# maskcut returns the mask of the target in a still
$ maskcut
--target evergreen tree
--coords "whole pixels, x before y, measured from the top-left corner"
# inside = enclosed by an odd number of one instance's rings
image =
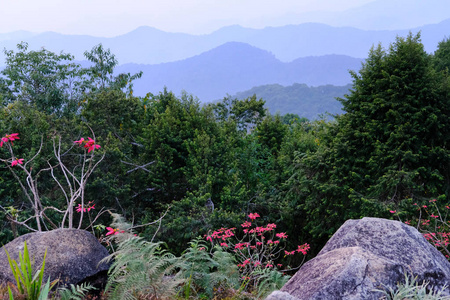
[[[358,73],[351,73],[354,79],[352,90],[341,100],[345,113],[337,118],[337,124],[328,124],[325,132],[318,137],[317,141],[320,146],[317,152],[296,157],[295,175],[286,183],[289,189],[288,198],[292,199],[291,206],[299,217],[306,217],[306,227],[316,237],[331,235],[346,219],[368,216],[388,216],[387,210],[383,205],[395,205],[406,199],[417,201],[447,193],[450,181],[449,167],[450,123],[450,102],[442,73],[438,73],[434,70],[431,58],[425,51],[419,36],[410,34],[405,38],[398,37],[386,52],[381,46],[371,49],[368,58]]]

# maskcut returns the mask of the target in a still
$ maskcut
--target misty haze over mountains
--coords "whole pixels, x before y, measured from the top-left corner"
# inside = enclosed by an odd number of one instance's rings
[[[410,31],[414,34],[420,31],[426,51],[433,53],[439,42],[450,35],[450,18],[438,23],[408,29],[392,30],[368,30],[351,27],[337,27],[316,23],[308,23],[258,29],[245,28],[238,25],[224,27],[209,34],[197,35],[182,33],[171,33],[144,26],[123,35],[111,38],[105,38],[82,35],[67,35],[51,32],[37,34],[24,31],[0,34],[0,48],[15,50],[17,42],[26,41],[32,51],[44,48],[57,53],[62,51],[75,55],[75,59],[80,61],[84,59],[83,53],[100,43],[114,53],[120,64],[117,68],[117,72],[134,73],[143,70],[143,77],[134,83],[135,95],[144,96],[148,91],[156,95],[165,87],[179,96],[182,90],[197,97],[202,102],[208,102],[220,99],[227,95],[248,95],[249,90],[266,97],[272,112],[276,111],[276,103],[283,101],[275,96],[274,91],[278,91],[285,86],[283,93],[287,92],[294,94],[302,91],[297,100],[288,95],[290,104],[282,103],[279,107],[294,107],[293,103],[318,92],[311,87],[328,86],[318,90],[326,91],[324,100],[329,106],[336,96],[343,97],[343,90],[330,88],[329,85],[345,86],[352,82],[349,70],[358,71],[370,48],[379,43],[386,47],[395,40],[396,36],[406,36]],[[332,16],[321,15],[311,16],[318,19],[326,17],[329,23],[353,25],[360,28],[392,28],[407,24],[409,19],[397,14],[397,19],[394,15],[400,3],[412,3],[406,0],[392,1],[378,0],[354,9],[336,13]],[[421,5],[425,5],[423,1],[416,1],[418,7],[402,7],[413,16],[418,15]],[[382,7],[390,7],[381,21],[374,17]],[[436,21],[444,18],[448,11],[443,9],[442,13],[435,16]],[[426,22],[431,17],[418,16],[415,22]],[[441,3],[450,9],[450,1],[432,0]],[[266,88],[259,89],[256,87],[272,85],[270,91]],[[0,68],[4,63],[4,57],[0,54]],[[304,92],[308,85],[312,89],[308,92]],[[318,97],[314,96],[315,101],[322,101]],[[293,20],[300,17],[292,15]]]
[[[19,32],[7,34],[0,34],[0,48],[15,49],[16,44],[22,41],[29,42],[30,49],[37,50],[43,47],[51,51],[58,52],[62,51],[72,53],[78,61],[84,59],[83,52],[89,50],[95,45],[101,43],[115,54],[120,63],[156,64],[181,60],[200,54],[229,42],[241,42],[271,52],[275,57],[284,62],[289,62],[301,57],[326,55],[331,54],[345,55],[358,58],[365,58],[371,46],[380,43],[385,46],[394,41],[396,36],[406,36],[409,31],[422,33],[422,40],[428,52],[433,52],[438,44],[450,31],[450,18],[439,23],[405,30],[364,30],[347,27],[333,27],[328,25],[313,23],[256,29],[244,28],[238,25],[226,27],[207,35],[193,35],[181,33],[172,33],[164,32],[154,28],[142,27],[123,35],[112,38],[102,38],[80,35],[66,35],[50,32],[39,34],[33,34],[26,32]]]
[[[348,69],[355,70],[359,69],[363,60],[341,55],[329,55],[300,58],[288,63],[283,63],[272,54],[268,52],[244,43],[230,42],[194,57],[185,60],[169,63],[150,65],[126,64],[118,67],[117,72],[134,72],[143,71],[143,77],[134,83],[135,94],[143,95],[147,92],[157,93],[165,87],[176,92],[184,90],[196,96],[203,102],[209,102],[223,97],[227,94],[232,94],[257,86],[276,83],[283,85],[291,85],[295,83],[303,83],[313,86],[330,84],[335,85],[345,85],[352,81]]]

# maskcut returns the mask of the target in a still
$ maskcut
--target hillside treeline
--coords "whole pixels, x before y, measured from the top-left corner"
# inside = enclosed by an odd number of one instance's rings
[[[161,223],[153,226],[139,227],[140,235],[166,242],[172,251],[180,253],[191,239],[221,227],[236,227],[251,213],[258,213],[264,221],[276,223],[294,244],[308,242],[316,252],[345,220],[368,216],[391,217],[389,210],[412,203],[421,203],[432,198],[447,199],[450,186],[450,80],[448,72],[450,64],[450,39],[442,41],[434,54],[426,53],[418,35],[399,38],[389,48],[373,47],[361,69],[352,73],[353,84],[347,95],[340,99],[344,112],[332,121],[322,120],[311,122],[292,115],[269,115],[264,106],[264,100],[251,97],[244,99],[225,98],[221,102],[204,106],[193,96],[186,94],[178,97],[166,90],[143,97],[133,97],[132,83],[140,74],[112,75],[116,61],[113,55],[99,45],[85,55],[93,64],[87,69],[73,63],[72,56],[45,51],[28,51],[24,43],[15,51],[6,51],[7,59],[0,81],[0,136],[18,132],[20,140],[14,140],[14,152],[26,161],[39,154],[28,168],[36,182],[43,205],[65,208],[64,192],[56,182],[65,179],[58,170],[48,171],[48,165],[56,165],[53,141],[61,139],[61,157],[68,169],[76,172],[79,159],[71,149],[80,137],[92,137],[101,148],[93,150],[106,155],[87,182],[84,198],[95,204],[95,213],[104,208],[122,215],[132,224],[144,224],[154,221],[167,212]],[[29,230],[12,220],[25,221],[33,214],[19,181],[26,175],[20,172],[12,173],[7,151],[2,147],[0,156],[4,161],[0,171],[1,242],[5,243]],[[48,229],[59,225],[56,212],[48,210],[43,222]],[[109,225],[110,217],[106,212],[96,220],[96,224]],[[32,219],[27,224],[35,229]]]

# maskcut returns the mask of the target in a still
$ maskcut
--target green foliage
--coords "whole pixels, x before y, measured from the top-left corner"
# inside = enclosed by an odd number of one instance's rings
[[[80,285],[76,285],[70,284],[69,288],[66,287],[57,289],[60,296],[61,300],[81,300],[85,299],[86,294],[90,291],[97,289],[87,283],[84,283]]]
[[[235,263],[234,258],[231,254],[224,251],[219,247],[215,247],[210,253],[206,244],[200,236],[190,242],[190,246],[181,257],[182,263],[181,269],[184,277],[188,279],[189,284],[184,286],[184,289],[190,289],[194,291],[196,295],[206,293],[209,299],[213,299],[214,290],[226,290],[231,288],[235,289],[239,287],[239,271]],[[188,294],[186,290],[185,295]]]
[[[417,281],[417,277],[410,276],[408,273],[405,273],[405,283],[399,283],[396,288],[388,287],[387,290],[374,290],[380,292],[381,292],[385,295],[380,299],[387,300],[401,300],[405,299],[418,300],[446,300],[450,299],[450,296],[444,296],[445,291],[447,286],[442,287],[440,290],[429,286],[430,283],[424,282],[420,285]]]
[[[109,299],[140,299],[140,297],[157,297],[163,299],[169,299],[177,293],[177,287],[185,281],[176,272],[179,263],[179,259],[162,249],[162,243],[155,243],[147,242],[137,237],[130,237],[129,239],[121,241],[116,252],[111,255],[110,259],[114,259],[109,272],[109,280],[105,291],[109,293]]]
[[[245,130],[249,129],[250,125],[256,125],[263,119],[266,114],[266,110],[264,107],[265,101],[261,99],[257,100],[256,95],[251,96],[242,100],[238,100],[237,98],[225,97],[221,102],[211,105],[216,115],[218,120],[223,121],[234,121],[240,130]]]
[[[289,113],[282,115],[282,122],[287,125],[296,124],[306,123],[310,121],[307,118],[303,117],[299,117],[299,115],[297,114]]]
[[[430,57],[423,48],[419,35],[415,36],[410,35],[405,39],[399,37],[386,54],[380,47],[372,50],[359,75],[354,74],[355,81],[353,91],[345,100],[341,100],[347,113],[340,118],[334,154],[342,167],[335,170],[333,179],[345,181],[354,189],[360,193],[384,201],[397,201],[412,196],[417,197],[421,195],[442,193],[449,182],[449,172],[438,161],[449,161],[449,154],[445,150],[449,144],[449,99],[444,92],[439,77],[433,70]]]
[[[119,228],[123,232],[112,236],[118,244],[115,252],[103,260],[108,261],[113,260],[112,264],[108,272],[108,282],[105,290],[108,294],[109,299],[135,299],[148,298],[170,299],[177,294],[179,285],[183,284],[185,280],[178,271],[180,259],[163,249],[163,243],[159,242],[155,243],[146,241],[141,238],[134,235],[131,230],[131,225],[118,215],[114,215],[113,228]]]
[[[24,295],[27,300],[43,300],[47,299],[49,292],[57,282],[50,283],[50,277],[44,286],[42,286],[45,266],[46,250],[43,259],[42,266],[34,273],[34,266],[30,258],[26,241],[25,240],[23,256],[21,250],[19,253],[19,261],[18,263],[10,257],[9,253],[5,250],[11,270],[16,282],[16,286],[20,294]],[[9,297],[12,298],[12,292],[8,286]]]
[[[283,273],[274,269],[270,269],[266,268],[267,269],[262,269],[255,271],[255,275],[258,276],[257,295],[258,299],[264,299],[272,292],[276,290],[280,290],[287,282],[290,278],[290,276],[281,274]]]
[[[0,134],[19,132],[21,139],[13,148],[27,160],[34,156],[43,140],[42,151],[29,167],[33,175],[39,175],[42,203],[60,208],[65,205],[64,196],[48,172],[42,170],[54,163],[52,138],[61,136],[64,143],[61,148],[68,149],[82,136],[89,136],[91,127],[106,154],[104,161],[91,176],[84,195],[87,201],[95,201],[97,207],[119,212],[136,223],[148,223],[158,218],[170,207],[158,230],[152,227],[138,229],[141,236],[166,242],[170,251],[179,255],[190,241],[214,228],[230,227],[241,222],[251,211],[263,215],[266,223],[274,223],[294,241],[309,241],[315,253],[346,219],[368,216],[391,217],[388,210],[408,201],[418,202],[438,196],[448,197],[450,174],[448,169],[450,142],[450,82],[448,72],[448,39],[441,42],[434,56],[425,52],[418,36],[409,35],[405,38],[400,37],[388,48],[374,47],[359,71],[352,73],[354,80],[350,90],[340,101],[345,113],[331,122],[325,118],[309,122],[293,112],[300,107],[288,94],[314,99],[314,104],[337,89],[331,86],[314,88],[298,85],[292,86],[292,93],[286,93],[274,86],[266,88],[283,98],[287,115],[281,116],[266,115],[265,101],[254,96],[242,99],[227,97],[218,103],[202,106],[194,96],[185,94],[178,98],[166,89],[156,96],[149,94],[143,99],[132,97],[132,82],[141,75],[122,74],[115,77],[113,69],[118,64],[113,54],[100,45],[85,54],[93,65],[84,70],[73,64],[70,55],[59,55],[46,51],[28,51],[24,43],[16,52],[9,51],[9,64],[0,79]],[[7,163],[0,166],[0,205],[5,208],[0,214],[2,218],[0,239],[5,242],[27,231],[12,220],[23,221],[30,216],[30,206],[18,182],[9,171]],[[137,239],[136,245],[151,248],[154,256],[170,261],[161,249]],[[62,157],[70,170],[77,169],[78,157],[68,152]],[[155,281],[161,283],[162,274],[175,268],[168,263],[158,271]],[[130,265],[125,266],[116,278],[127,278]],[[46,210],[52,222],[58,224],[56,214]],[[96,222],[107,224],[109,218],[105,213]],[[135,295],[149,291],[143,286]],[[0,153],[2,159],[7,158],[3,148]],[[344,95],[348,87],[339,87]],[[21,78],[22,71],[31,76]],[[289,249],[297,244],[288,244]]]
[[[437,49],[434,54],[433,59],[433,63],[435,68],[438,72],[441,71],[448,73],[450,69],[450,38],[446,38],[439,43]]]
[[[399,203],[402,199],[411,198],[418,201],[430,195],[439,195],[447,193],[450,177],[450,173],[442,162],[449,162],[449,127],[450,104],[443,73],[435,73],[430,55],[426,53],[420,41],[420,36],[411,34],[404,38],[400,37],[386,50],[379,46],[371,50],[368,58],[358,73],[352,73],[354,80],[352,91],[341,100],[345,113],[337,118],[335,123],[328,124],[316,135],[318,147],[317,151],[306,154],[298,154],[295,161],[294,175],[286,182],[287,196],[293,200],[289,205],[297,219],[305,219],[305,227],[315,238],[322,237],[324,242],[345,220],[365,216],[388,217],[384,205],[388,203]]]
[[[109,49],[104,49],[102,44],[93,47],[91,51],[86,51],[84,54],[87,59],[94,64],[94,65],[84,71],[88,77],[87,81],[84,82],[84,88],[89,89],[91,93],[94,92],[108,90],[121,90],[126,89],[128,95],[132,96],[132,88],[133,86],[132,81],[141,77],[143,72],[141,72],[131,75],[130,73],[113,76],[114,70],[118,63],[115,55],[111,53]]]
[[[35,105],[38,110],[48,113],[54,113],[60,116],[70,114],[77,111],[79,102],[81,100],[80,81],[82,73],[80,65],[70,62],[74,59],[72,55],[62,53],[58,55],[45,49],[38,51],[28,51],[28,46],[25,42],[17,45],[17,52],[10,50],[3,50],[6,57],[6,68],[0,72],[5,77],[0,80],[0,92],[3,105],[19,100],[28,104]]]
[[[336,96],[343,97],[351,87],[350,84],[343,86],[326,85],[316,86],[311,86],[301,83],[295,83],[289,86],[284,86],[277,84],[271,84],[255,87],[247,91],[235,94],[240,99],[256,94],[258,98],[264,99],[267,110],[274,114],[278,113],[283,116],[296,115],[299,120],[305,119],[314,120],[320,119],[320,113],[326,112],[334,115],[342,113],[342,105],[336,100]]]

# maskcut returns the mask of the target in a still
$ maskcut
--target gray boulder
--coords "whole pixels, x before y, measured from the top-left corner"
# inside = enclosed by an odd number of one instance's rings
[[[0,251],[0,283],[11,282],[15,283],[5,252],[5,248],[11,257],[17,261],[19,256],[19,251],[23,253],[24,241],[26,240],[31,259],[35,260],[35,268],[41,266],[45,251],[47,250],[44,274],[46,280],[49,276],[51,280],[58,279],[60,284],[76,284],[85,281],[88,277],[93,279],[100,274],[104,274],[110,268],[108,263],[99,263],[102,259],[109,255],[107,249],[99,243],[95,237],[90,233],[84,230],[72,229],[59,229],[51,231],[30,233],[19,237],[7,244]]]
[[[397,221],[374,218],[364,218],[360,220],[349,220],[342,225],[316,257],[303,265],[281,290],[288,295],[301,300],[324,299],[330,300],[337,299],[357,299],[378,300],[383,294],[374,290],[395,286],[404,280],[405,272],[417,278],[418,282],[424,281],[429,282],[429,286],[440,289],[450,282],[450,264],[444,256],[436,249],[414,228]],[[267,299],[292,299],[290,298],[273,298],[271,294]],[[448,287],[445,293],[450,294]]]

